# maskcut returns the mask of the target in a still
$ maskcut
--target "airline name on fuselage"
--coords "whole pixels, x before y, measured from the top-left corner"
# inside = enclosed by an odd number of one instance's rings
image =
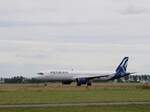
[[[68,72],[66,71],[51,71],[48,73],[53,74],[68,74]]]

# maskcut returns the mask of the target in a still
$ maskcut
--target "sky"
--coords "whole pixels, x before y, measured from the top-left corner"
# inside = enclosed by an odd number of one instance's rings
[[[114,71],[124,56],[130,56],[128,71],[144,73],[150,73],[150,64],[149,60],[150,56],[150,0],[0,0],[0,77],[9,77],[18,75],[22,75],[27,77],[31,77],[41,70],[58,69],[63,69],[68,70],[72,69],[77,70],[85,70]]]

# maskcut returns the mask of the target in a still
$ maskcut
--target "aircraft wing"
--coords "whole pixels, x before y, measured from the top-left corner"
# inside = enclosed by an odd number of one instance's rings
[[[106,78],[115,74],[102,74],[100,75],[83,75],[74,77],[74,79],[78,79],[83,78],[91,80],[89,79],[99,78],[103,78],[101,77],[105,78],[106,76]]]

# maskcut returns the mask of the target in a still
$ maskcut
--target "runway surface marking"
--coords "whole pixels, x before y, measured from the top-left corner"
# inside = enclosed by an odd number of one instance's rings
[[[61,103],[47,104],[21,104],[7,105],[0,105],[0,108],[29,108],[40,107],[38,108],[42,107],[40,108],[44,107],[42,108],[47,107],[64,107],[79,106],[111,106],[115,105],[113,106],[118,105],[145,105],[145,104],[149,105],[150,103],[150,102],[112,102],[106,103],[107,102],[103,103]]]

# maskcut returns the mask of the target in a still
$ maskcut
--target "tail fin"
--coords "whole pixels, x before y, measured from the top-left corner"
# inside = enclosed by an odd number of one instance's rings
[[[116,76],[119,78],[125,76],[126,74],[127,67],[128,63],[129,57],[124,57],[120,64],[119,65],[116,70]]]

